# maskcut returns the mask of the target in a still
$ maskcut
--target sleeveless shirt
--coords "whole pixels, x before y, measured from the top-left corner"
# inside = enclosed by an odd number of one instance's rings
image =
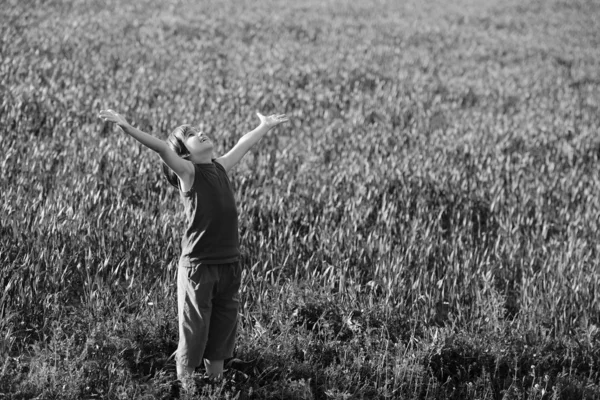
[[[187,227],[182,238],[182,248],[181,261],[184,265],[191,266],[198,263],[207,264],[224,264],[239,260],[238,214],[231,183],[223,166],[213,159],[211,164],[194,164],[195,172],[194,181],[190,190],[186,192],[180,191],[187,222]]]

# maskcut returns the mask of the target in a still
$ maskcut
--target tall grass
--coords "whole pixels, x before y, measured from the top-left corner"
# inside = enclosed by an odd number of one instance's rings
[[[0,17],[0,152],[2,199],[0,204],[1,354],[0,392],[16,398],[148,397],[171,396],[172,354],[176,341],[174,276],[183,219],[177,195],[161,177],[158,158],[95,117],[99,109],[110,107],[126,115],[141,129],[163,138],[179,123],[198,123],[216,140],[219,155],[254,125],[253,111],[287,113],[293,121],[264,139],[232,174],[240,213],[244,275],[242,325],[237,357],[255,361],[252,370],[236,373],[220,387],[197,387],[206,397],[257,398],[593,398],[599,395],[600,287],[598,229],[599,88],[596,17],[600,10],[595,2],[455,3],[310,1],[294,5],[273,0],[254,2],[82,2],[9,2]]]

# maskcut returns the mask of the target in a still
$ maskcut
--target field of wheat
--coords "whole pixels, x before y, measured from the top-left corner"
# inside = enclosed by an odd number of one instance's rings
[[[221,383],[202,382],[180,398],[248,399],[600,399],[600,30],[600,4],[596,1],[400,1],[390,0],[224,1],[8,0],[0,13],[0,350],[0,399],[169,399],[177,396],[173,355],[177,342],[175,275],[184,218],[178,195],[161,175],[160,158],[96,116],[104,107],[118,110],[140,129],[162,138],[183,122],[201,126],[214,140],[221,155],[257,124],[256,111],[287,114],[292,121],[271,132],[231,173],[239,209],[244,275],[237,356],[245,368],[230,369]]]

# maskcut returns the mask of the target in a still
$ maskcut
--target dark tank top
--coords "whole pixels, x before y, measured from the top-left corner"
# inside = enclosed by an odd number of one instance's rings
[[[190,190],[186,192],[180,192],[184,206],[187,223],[187,227],[182,238],[182,252],[181,259],[182,265],[192,266],[199,263],[206,264],[221,264],[233,262],[239,259],[238,215],[231,183],[223,166],[214,160],[209,164],[194,164],[195,172],[194,181]]]

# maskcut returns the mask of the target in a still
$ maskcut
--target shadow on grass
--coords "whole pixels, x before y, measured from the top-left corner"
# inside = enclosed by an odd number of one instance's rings
[[[532,396],[541,399],[600,399],[600,386],[592,383],[600,380],[600,374],[595,366],[600,365],[600,352],[597,346],[590,343],[586,346],[574,339],[564,338],[535,338],[530,334],[528,339],[522,339],[516,336],[502,338],[488,337],[472,337],[465,335],[458,335],[448,338],[428,357],[424,359],[425,366],[442,386],[446,397],[459,399],[466,398],[479,387],[491,388],[493,399],[514,399]]]
[[[156,329],[144,332],[138,329],[134,330],[133,345],[124,349],[119,353],[122,359],[134,378],[140,380],[145,380],[153,378],[157,372],[162,371],[172,373],[174,377],[176,373],[175,365],[174,354],[177,347],[177,334],[174,323],[166,322],[157,326]]]

